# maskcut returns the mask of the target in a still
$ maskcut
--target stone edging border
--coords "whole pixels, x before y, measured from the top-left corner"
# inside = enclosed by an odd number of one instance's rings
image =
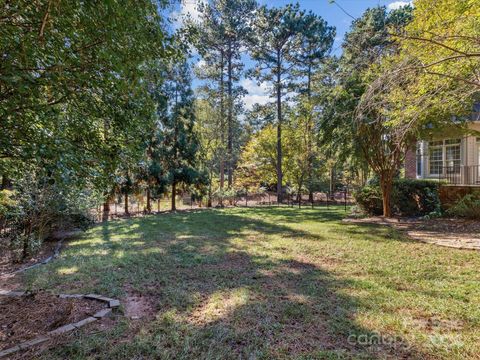
[[[38,266],[47,264],[51,261],[55,259],[60,255],[60,251],[62,247],[64,242],[70,238],[77,236],[81,231],[77,229],[78,230],[71,231],[70,233],[60,237],[55,246],[53,254],[42,260],[37,261],[37,262],[27,266],[22,267],[16,270],[11,272],[10,274],[15,274],[20,273]]]
[[[12,272],[12,274],[17,274],[36,267],[42,265],[47,264],[59,256],[61,248],[63,244],[64,238],[62,238],[62,239],[58,241],[55,247],[53,255],[48,256],[48,257],[33,264],[25,267],[23,267]]]
[[[36,345],[43,343],[49,340],[54,336],[61,335],[82,327],[88,324],[103,318],[104,317],[111,314],[112,310],[118,308],[120,305],[120,301],[116,299],[110,298],[95,294],[61,294],[57,297],[64,298],[79,298],[90,299],[107,303],[108,307],[98,311],[93,315],[77,322],[64,325],[47,333],[46,335],[41,335],[31,340],[19,344],[1,351],[0,352],[0,358],[10,355],[21,350],[25,350]],[[21,297],[28,293],[24,291],[15,291],[1,290],[0,288],[0,295],[14,297]]]

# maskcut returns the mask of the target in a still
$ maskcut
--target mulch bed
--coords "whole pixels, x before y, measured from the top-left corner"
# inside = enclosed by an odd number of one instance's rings
[[[79,321],[95,314],[95,313],[106,306],[103,303],[95,300],[70,298],[63,299],[46,292],[38,292],[19,297],[14,297],[0,296],[0,350],[4,350],[21,342],[30,340],[66,324]]]
[[[426,219],[420,218],[401,218],[368,217],[364,218],[347,218],[343,222],[357,224],[377,224],[390,226],[404,232],[412,239],[424,242],[442,246],[474,250],[480,250],[480,221],[459,219],[447,218]]]

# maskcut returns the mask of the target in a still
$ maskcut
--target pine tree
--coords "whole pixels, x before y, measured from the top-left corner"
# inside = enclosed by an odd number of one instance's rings
[[[185,60],[181,64],[169,64],[166,76],[167,80],[163,86],[163,95],[165,99],[165,105],[160,111],[160,124],[163,135],[163,146],[161,146],[163,171],[166,180],[171,186],[171,193],[172,197],[171,210],[175,212],[176,208],[175,199],[179,184],[189,185],[195,182],[199,174],[196,165],[196,155],[198,147],[198,141],[194,132],[195,116],[194,99],[193,92],[191,88],[191,80],[189,66]]]
[[[314,13],[310,12],[304,16],[302,29],[301,48],[296,57],[297,69],[297,74],[304,81],[298,86],[301,97],[300,102],[300,115],[304,119],[306,148],[307,174],[306,182],[309,193],[309,201],[313,203],[313,194],[315,154],[315,142],[316,134],[315,117],[316,109],[312,100],[312,79],[314,74],[321,67],[332,47],[336,31],[335,27],[329,26],[324,19]]]
[[[236,84],[240,78],[244,65],[241,59],[241,51],[252,32],[251,24],[256,4],[255,0],[215,0],[208,3],[203,3],[199,6],[200,16],[200,22],[191,24],[199,35],[196,45],[204,61],[204,68],[200,74],[203,79],[213,80],[212,86],[216,87],[219,99],[219,108],[221,127],[221,143],[224,144],[226,134],[226,166],[228,187],[232,187],[233,177],[233,171],[235,160],[235,130],[238,126],[235,116],[239,98],[244,94],[243,89]],[[220,186],[223,190],[224,180],[224,167],[225,157],[222,155],[220,166]]]
[[[303,22],[304,12],[299,10],[299,4],[294,5],[288,5],[282,8],[268,8],[264,5],[258,10],[255,22],[255,33],[256,37],[251,41],[250,46],[252,58],[257,62],[257,66],[250,74],[260,82],[269,82],[273,84],[273,90],[276,98],[277,116],[277,198],[280,203],[282,200],[282,184],[283,180],[282,163],[282,99],[285,94],[286,90],[290,87],[295,63],[295,56],[301,48],[301,34]]]

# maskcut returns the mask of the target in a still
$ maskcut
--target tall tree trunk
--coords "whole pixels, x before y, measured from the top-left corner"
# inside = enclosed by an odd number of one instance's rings
[[[388,218],[392,217],[391,208],[391,196],[393,185],[393,176],[389,174],[381,174],[380,177],[380,184],[382,192],[383,212],[383,216]]]
[[[220,71],[220,132],[221,144],[220,151],[221,149],[220,160],[220,191],[223,193],[224,185],[225,162],[224,153],[225,136],[224,121],[224,61],[224,54],[221,50]],[[223,194],[220,197],[220,205],[223,206]]]
[[[3,175],[2,177],[2,181],[0,187],[1,190],[7,189],[11,187],[11,183],[8,177],[9,176]]]
[[[102,221],[108,221],[109,217],[110,209],[110,202],[109,204],[110,199],[109,195],[107,193],[103,196],[105,196],[105,199],[103,204]]]
[[[230,41],[229,43],[229,50],[227,56],[228,67],[227,82],[228,100],[227,131],[227,161],[228,183],[228,188],[232,188],[233,176],[233,101],[232,84],[233,80],[232,71],[232,46]]]
[[[312,141],[313,131],[312,116],[309,112],[307,120],[307,151],[308,153],[307,158],[308,164],[307,169],[308,167],[308,172],[309,202],[313,204],[313,159],[313,146]],[[308,103],[310,106],[311,92],[311,66],[309,64],[307,74],[307,93]]]
[[[28,255],[29,251],[29,248],[30,236],[32,232],[32,224],[30,219],[27,226],[25,226],[24,236],[23,240],[22,259],[26,259]]]
[[[129,203],[128,194],[126,191],[124,199],[124,211],[126,215],[129,215]]]
[[[176,183],[174,180],[172,183],[172,192],[171,207],[171,211],[176,211]]]
[[[330,170],[330,184],[329,189],[330,193],[330,197],[332,200],[334,196],[335,184],[335,172],[333,166]]]
[[[277,51],[277,77],[276,81],[277,103],[277,170],[277,202],[280,203],[282,202],[282,182],[283,178],[282,167],[282,148],[281,144],[282,134],[282,119],[281,96],[281,66],[280,53],[281,52]]]
[[[213,171],[210,167],[209,185],[208,186],[207,203],[207,207],[212,207],[212,182],[211,180],[213,176]]]
[[[219,200],[220,206],[223,206],[223,198],[224,180],[224,174],[225,170],[223,154],[222,154],[220,158],[220,190],[222,194],[221,195]],[[224,141],[222,135],[222,142]]]
[[[107,221],[109,218],[110,207],[109,202],[109,195],[110,194],[106,193],[104,194],[105,198],[103,208],[102,221]],[[104,136],[104,140],[106,144],[109,144],[109,123],[107,119],[104,119],[103,124]],[[104,175],[108,175],[108,173]]]
[[[146,192],[147,198],[146,209],[147,213],[151,213],[151,195],[150,188],[147,188],[147,194]]]
[[[298,189],[297,196],[297,201],[299,202],[299,206],[300,206],[301,200],[301,190],[303,186],[303,176],[301,176],[300,180],[299,178],[297,189]]]

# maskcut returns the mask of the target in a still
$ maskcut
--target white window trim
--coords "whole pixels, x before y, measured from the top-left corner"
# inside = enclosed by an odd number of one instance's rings
[[[419,141],[416,145],[415,154],[416,155],[415,162],[415,171],[416,177],[417,179],[421,179],[423,177],[424,173],[424,161],[423,157],[424,149],[423,141]]]
[[[475,165],[480,166],[480,137],[476,137],[478,138],[475,138],[475,148],[476,152],[474,156],[475,157],[474,164],[477,164]]]
[[[442,145],[436,145],[432,148],[442,148],[442,168],[445,168],[447,160],[446,157],[446,151],[447,147],[460,146],[460,168],[463,164],[464,153],[464,149],[465,143],[464,138],[460,138],[460,144],[446,144],[446,141],[450,140],[454,140],[458,138],[450,138],[448,139],[439,140],[431,141],[427,142],[427,149],[425,159],[427,165],[425,168],[426,172],[424,177],[429,178],[437,178],[443,174],[431,174],[430,153],[431,148],[430,143],[433,142],[442,141]]]

